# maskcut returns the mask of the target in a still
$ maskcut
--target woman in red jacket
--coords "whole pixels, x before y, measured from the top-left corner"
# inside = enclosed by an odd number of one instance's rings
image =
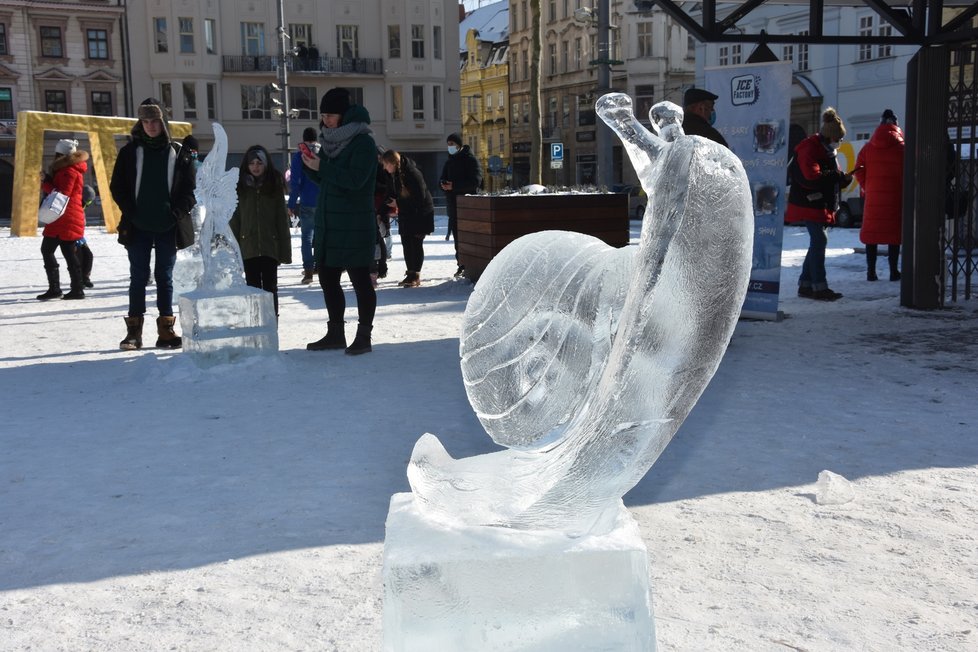
[[[876,264],[878,245],[887,244],[891,282],[902,278],[898,269],[899,250],[902,239],[902,205],[904,138],[893,110],[886,109],[882,115],[881,122],[870,139],[861,150],[857,158],[854,174],[865,194],[863,218],[859,239],[866,245],[867,281],[877,281]]]
[[[849,185],[852,177],[839,169],[836,152],[846,132],[841,119],[833,108],[828,108],[823,114],[819,133],[808,137],[796,146],[794,158],[789,166],[790,187],[785,221],[791,223],[803,223],[809,232],[810,244],[803,264],[799,281],[798,296],[826,301],[834,301],[842,297],[841,293],[832,291],[827,284],[825,265],[825,252],[827,244],[826,226],[835,223],[835,214],[839,206],[840,188]]]
[[[82,268],[76,253],[76,241],[84,238],[85,220],[82,198],[84,175],[87,170],[88,153],[77,149],[78,141],[63,139],[58,142],[55,149],[55,158],[42,184],[42,191],[49,193],[56,190],[70,198],[62,217],[44,227],[41,251],[49,286],[48,290],[36,298],[43,301],[60,297],[64,299],[84,299]],[[71,283],[70,291],[63,295],[60,284],[59,266],[54,253],[59,247],[65,259]]]

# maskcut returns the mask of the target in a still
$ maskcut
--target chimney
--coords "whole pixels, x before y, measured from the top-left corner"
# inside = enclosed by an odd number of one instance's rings
[[[458,8],[458,12],[459,22],[463,21],[466,15],[466,11],[465,7],[463,3],[459,3]]]

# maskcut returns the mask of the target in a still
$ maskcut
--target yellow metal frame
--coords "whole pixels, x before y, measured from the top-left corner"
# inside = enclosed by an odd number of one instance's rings
[[[93,116],[31,111],[24,111],[17,114],[11,226],[11,235],[24,236],[37,236],[39,172],[42,168],[44,131],[75,132],[86,132],[91,148],[91,162],[102,198],[102,209],[107,232],[114,232],[120,219],[119,209],[109,195],[110,172],[114,167],[118,153],[113,136],[129,134],[137,121],[133,118]],[[168,122],[171,138],[178,139],[190,134],[193,126],[186,122]]]

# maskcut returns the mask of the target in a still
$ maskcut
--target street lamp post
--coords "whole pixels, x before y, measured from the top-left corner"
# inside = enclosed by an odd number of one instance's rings
[[[598,23],[597,27],[598,55],[598,97],[610,91],[611,84],[611,77],[610,72],[611,66],[610,19],[609,0],[598,0]],[[612,167],[612,131],[599,119],[596,124],[597,166],[597,177],[600,185],[610,189],[613,184],[614,178]]]
[[[288,92],[287,55],[288,50],[286,42],[288,38],[284,16],[284,0],[278,0],[278,19],[279,51],[278,84],[273,86],[273,90],[277,90],[280,96],[277,103],[276,112],[280,112],[283,162],[281,170],[283,172],[289,168],[290,162],[290,110]]]

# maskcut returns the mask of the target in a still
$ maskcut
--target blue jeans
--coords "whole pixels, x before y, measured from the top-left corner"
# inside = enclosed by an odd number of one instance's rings
[[[809,287],[816,291],[828,288],[826,277],[825,262],[825,254],[827,243],[827,226],[823,223],[811,221],[804,222],[810,237],[810,245],[803,263],[798,287]]]
[[[315,206],[307,207],[299,204],[299,217],[301,233],[301,253],[303,268],[305,270],[313,270],[315,266],[313,254],[314,227],[315,221]]]
[[[175,232],[175,228],[162,233],[153,233],[133,228],[129,242],[126,246],[130,263],[129,307],[128,312],[129,317],[142,316],[146,311],[146,288],[149,281],[151,252],[156,248],[154,276],[157,290],[157,305],[160,316],[173,316],[173,271],[177,253]]]

